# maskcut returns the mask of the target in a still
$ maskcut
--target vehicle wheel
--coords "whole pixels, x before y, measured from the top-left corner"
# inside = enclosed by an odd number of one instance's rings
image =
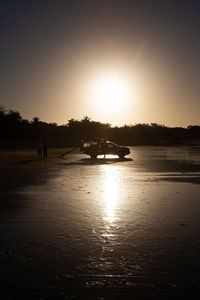
[[[119,158],[123,159],[125,155],[122,153],[120,153],[119,156]]]
[[[97,158],[97,154],[95,153],[91,153],[90,156],[92,159],[96,159]]]

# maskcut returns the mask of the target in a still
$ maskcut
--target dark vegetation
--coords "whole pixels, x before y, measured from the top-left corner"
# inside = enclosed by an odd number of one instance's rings
[[[188,126],[187,128],[175,127],[168,127],[154,123],[150,124],[138,124],[120,127],[113,127],[109,124],[106,124],[94,121],[87,117],[85,117],[81,120],[70,119],[66,125],[58,125],[55,123],[48,123],[41,121],[36,117],[31,121],[23,119],[18,111],[8,110],[10,111],[5,111],[3,107],[0,107],[0,124],[1,148],[28,148],[34,147],[40,141],[45,141],[49,146],[56,147],[78,146],[81,139],[88,138],[104,138],[123,145],[170,145],[190,143],[200,140],[200,126]]]

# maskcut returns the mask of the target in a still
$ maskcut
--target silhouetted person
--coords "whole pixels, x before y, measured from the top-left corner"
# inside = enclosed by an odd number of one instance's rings
[[[101,144],[102,150],[104,154],[104,158],[106,158],[106,143],[104,140]]]
[[[43,149],[42,147],[43,155],[43,159],[46,159],[47,157],[47,146],[44,142],[43,145]]]
[[[39,142],[37,146],[38,160],[42,158],[42,144],[40,143]]]

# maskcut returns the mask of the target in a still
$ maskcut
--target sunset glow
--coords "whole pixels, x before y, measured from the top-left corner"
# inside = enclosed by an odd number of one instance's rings
[[[130,88],[129,84],[127,80],[121,76],[113,74],[108,75],[104,75],[98,76],[91,82],[91,95],[92,101],[98,111],[102,111],[102,110],[110,116],[119,114],[121,112],[125,109],[128,110],[129,108],[127,106],[130,99],[130,92]]]
[[[31,120],[36,117],[45,122],[55,122],[60,125],[65,124],[72,118],[80,120],[85,116],[89,116],[92,120],[117,126],[144,123],[156,123],[168,126],[185,126],[199,124],[199,96],[200,92],[198,63],[199,59],[198,42],[200,23],[198,1],[189,6],[186,2],[181,3],[181,8],[176,4],[172,5],[167,1],[161,1],[143,4],[139,1],[128,1],[125,5],[123,1],[86,1],[79,1],[50,1],[51,5],[46,6],[45,1],[33,2],[29,7],[29,1],[16,2],[16,9],[11,9],[7,1],[2,9],[2,32],[1,75],[1,105],[7,110],[11,109],[19,111],[24,119]],[[175,15],[176,7],[180,14]]]

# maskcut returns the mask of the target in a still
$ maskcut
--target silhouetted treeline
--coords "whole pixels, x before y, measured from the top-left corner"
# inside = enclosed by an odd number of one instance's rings
[[[33,147],[40,141],[44,141],[49,146],[59,147],[78,146],[81,140],[85,138],[104,138],[125,145],[167,145],[182,144],[195,141],[200,139],[200,126],[188,126],[187,128],[175,127],[168,127],[154,123],[150,124],[141,124],[119,127],[113,127],[109,124],[106,124],[94,121],[87,117],[85,117],[81,120],[70,119],[66,125],[58,125],[55,123],[48,123],[40,121],[38,117],[36,117],[31,121],[23,119],[18,111],[10,110],[6,111],[0,106],[0,124],[1,148],[6,147],[12,148]]]

